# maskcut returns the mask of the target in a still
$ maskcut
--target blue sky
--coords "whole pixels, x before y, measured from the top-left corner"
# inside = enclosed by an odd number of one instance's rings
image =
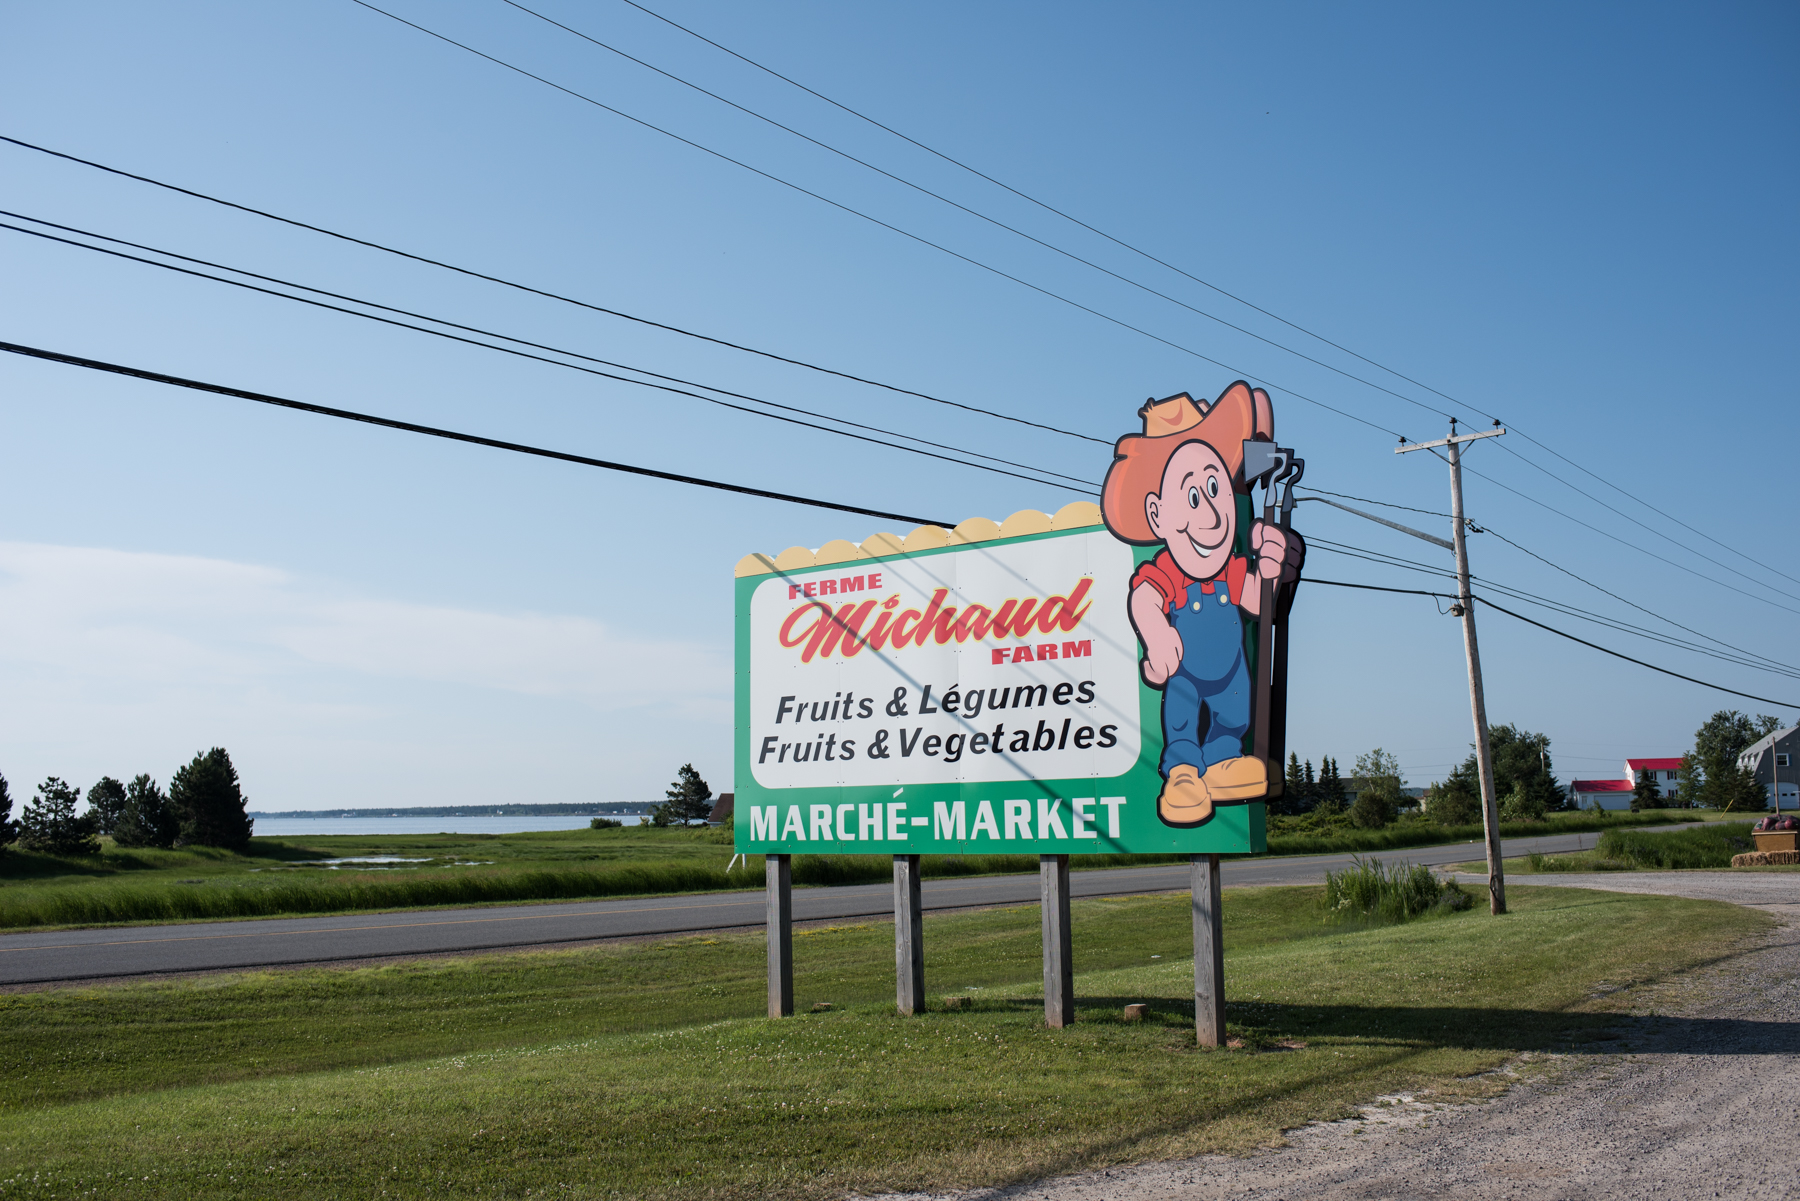
[[[618,2],[544,1],[542,12],[895,173],[1262,336],[1483,426],[1495,414],[1518,432],[1470,451],[1469,512],[1478,522],[1634,603],[1784,664],[1800,664],[1795,508],[1797,35],[1792,6],[733,5],[662,0],[667,16],[1285,318],[1457,399],[1445,401],[1083,231]],[[718,789],[730,786],[730,567],[743,553],[866,535],[896,524],[523,459],[0,355],[0,770],[15,783],[168,773],[202,747],[230,747],[256,808],[647,799],[691,760]],[[12,6],[0,42],[0,133],[632,313],[1105,439],[1127,431],[1146,395],[1214,394],[1242,374],[1271,388],[1280,431],[1319,488],[1442,512],[1447,472],[1424,455],[1393,456],[1393,435],[1441,437],[1445,419],[1020,240],[492,0],[383,6],[603,102],[1229,366],[1219,366],[1035,292],[436,41],[346,0],[314,5]],[[1061,506],[1077,494],[908,455],[0,232],[0,338],[291,397],[898,512],[959,518]],[[1106,448],[862,387],[419,266],[0,144],[4,208],[1098,480]],[[1442,776],[1470,742],[1459,631],[1426,600],[1317,587],[1296,608],[1291,743],[1304,757],[1393,750],[1416,785]],[[1489,613],[1482,620],[1490,715],[1550,734],[1560,775],[1615,775],[1624,756],[1679,754],[1716,707],[1797,714],[1658,676]],[[1800,681],[1530,610],[1552,624],[1689,675],[1765,696],[1800,701]],[[1476,574],[1593,611],[1670,629],[1491,538],[1472,538]],[[1306,533],[1441,566],[1440,550],[1311,504]],[[1427,577],[1314,550],[1312,576],[1430,588]],[[1704,532],[1706,540],[1552,457],[1525,434]]]

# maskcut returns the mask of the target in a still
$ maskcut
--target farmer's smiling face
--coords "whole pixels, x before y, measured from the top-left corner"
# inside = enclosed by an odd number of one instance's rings
[[[1216,576],[1226,566],[1235,533],[1236,505],[1231,486],[1231,474],[1217,452],[1201,441],[1184,444],[1173,453],[1164,473],[1160,492],[1146,496],[1146,514],[1152,532],[1166,543],[1177,565],[1191,578],[1202,582]]]

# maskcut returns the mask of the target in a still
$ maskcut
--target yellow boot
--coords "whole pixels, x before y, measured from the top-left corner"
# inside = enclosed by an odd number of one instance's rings
[[[1260,798],[1268,794],[1268,771],[1263,761],[1252,756],[1241,756],[1214,764],[1206,772],[1201,782],[1213,801],[1236,801]]]
[[[1171,769],[1159,798],[1158,815],[1165,824],[1179,828],[1190,828],[1202,824],[1212,816],[1214,805],[1207,785],[1203,782],[1197,769],[1191,765],[1179,764]]]

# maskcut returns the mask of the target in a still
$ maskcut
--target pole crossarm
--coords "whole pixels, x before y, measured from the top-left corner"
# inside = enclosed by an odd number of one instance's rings
[[[1403,444],[1395,449],[1394,453],[1401,454],[1413,451],[1447,446],[1502,435],[1508,432],[1503,427],[1474,434],[1454,435],[1446,438],[1428,442]]]
[[[1427,534],[1407,526],[1322,497],[1298,497],[1295,502],[1309,501],[1321,503],[1378,523],[1434,544],[1447,550],[1454,551],[1455,547],[1451,541]]]

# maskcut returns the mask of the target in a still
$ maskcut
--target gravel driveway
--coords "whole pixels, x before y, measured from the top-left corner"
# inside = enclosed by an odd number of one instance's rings
[[[1781,917],[1785,924],[1753,949],[1634,1000],[1641,1017],[1627,1019],[1622,1053],[1571,1060],[1574,1070],[1517,1086],[1495,1101],[1471,1106],[1427,1106],[1406,1097],[1382,1098],[1359,1118],[1289,1131],[1289,1148],[1240,1158],[1216,1156],[1122,1168],[1001,1189],[955,1194],[955,1201],[1044,1198],[1048,1201],[1212,1201],[1216,1199],[1473,1198],[1574,1198],[1628,1201],[1699,1198],[1800,1198],[1793,1148],[1800,1098],[1800,873],[1636,873],[1544,874],[1507,880],[1511,888],[1545,884],[1723,900],[1762,908]]]

